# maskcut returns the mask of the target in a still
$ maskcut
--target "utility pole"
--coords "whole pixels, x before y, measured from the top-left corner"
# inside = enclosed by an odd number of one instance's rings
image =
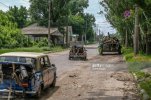
[[[48,45],[50,48],[51,44],[51,33],[50,35],[51,31],[50,29],[51,17],[51,13],[50,15],[51,11],[51,0],[48,1],[49,6],[49,10],[48,11],[49,15],[48,22]]]
[[[136,56],[138,54],[139,50],[139,15],[138,14],[139,8],[137,4],[135,6],[135,23],[134,36],[134,55]]]
[[[66,16],[67,19],[66,20],[67,20],[67,24],[66,24],[67,26],[66,26],[66,45],[68,47],[69,46],[69,26],[68,25],[69,24],[69,18],[68,18],[68,14]],[[65,4],[67,8],[67,11],[68,11],[68,7],[66,2],[66,0],[65,0]],[[68,13],[68,12],[67,13]]]
[[[87,20],[86,18],[86,22],[85,31],[85,43],[87,43]]]
[[[68,27],[69,29],[68,25],[68,21],[67,21],[66,32],[66,44],[67,48],[69,45],[68,41],[69,43],[69,37],[68,39],[69,34],[69,30]],[[68,20],[68,18],[66,19]]]

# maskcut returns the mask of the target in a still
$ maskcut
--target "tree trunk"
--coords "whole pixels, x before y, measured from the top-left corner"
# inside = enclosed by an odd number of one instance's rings
[[[87,43],[87,36],[85,32],[85,43]]]
[[[128,31],[126,29],[125,41],[125,46],[127,49],[128,45]]]
[[[147,33],[145,38],[146,46],[146,54],[149,54],[149,47]]]
[[[137,4],[135,7],[135,23],[134,36],[134,55],[136,56],[139,52],[139,17],[138,12],[139,8]]]

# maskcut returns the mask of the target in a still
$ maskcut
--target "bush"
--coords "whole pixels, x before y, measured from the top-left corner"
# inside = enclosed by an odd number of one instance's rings
[[[23,47],[27,47],[32,46],[31,40],[28,40],[27,37],[26,37],[21,33],[20,29],[17,28],[17,24],[13,22],[12,21],[10,17],[12,17],[7,13],[3,13],[5,12],[0,11],[0,48],[12,48]]]
[[[42,39],[35,41],[34,45],[38,46],[39,47],[44,47],[48,46],[48,39],[46,38],[42,38]]]

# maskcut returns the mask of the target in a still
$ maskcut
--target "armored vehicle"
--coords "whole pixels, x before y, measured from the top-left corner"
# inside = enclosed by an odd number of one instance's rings
[[[99,53],[100,55],[105,54],[110,52],[115,53],[121,54],[121,46],[119,41],[116,37],[104,36],[101,40],[99,46]]]

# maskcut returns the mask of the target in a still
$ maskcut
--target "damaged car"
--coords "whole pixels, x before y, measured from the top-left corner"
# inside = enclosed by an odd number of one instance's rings
[[[7,53],[0,55],[0,95],[2,98],[5,97],[12,97],[12,98],[18,95],[23,96],[33,96],[40,97],[41,95],[42,90],[49,87],[54,87],[56,82],[56,69],[55,65],[50,62],[48,55],[40,53],[21,52],[13,52],[11,53]]]

